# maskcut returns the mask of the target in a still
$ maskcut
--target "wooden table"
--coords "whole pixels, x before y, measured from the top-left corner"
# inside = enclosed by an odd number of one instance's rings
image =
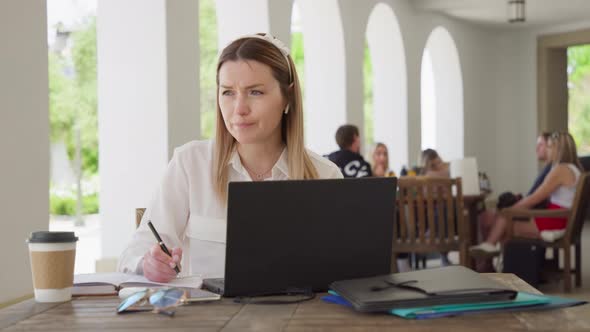
[[[230,298],[217,302],[180,307],[173,318],[147,312],[119,315],[114,312],[119,300],[115,297],[96,297],[78,298],[66,303],[56,304],[37,304],[31,299],[0,310],[0,328],[9,331],[78,331],[111,330],[128,331],[134,329],[145,331],[241,331],[245,330],[268,331],[330,331],[335,330],[358,331],[429,331],[433,330],[454,331],[477,331],[536,330],[555,331],[589,329],[590,325],[590,317],[585,316],[579,307],[547,311],[510,313],[481,314],[421,321],[409,320],[383,314],[361,314],[339,305],[324,303],[319,296],[312,301],[287,305],[272,305],[234,304]],[[539,292],[512,274],[489,274],[490,277],[514,289],[537,293]]]

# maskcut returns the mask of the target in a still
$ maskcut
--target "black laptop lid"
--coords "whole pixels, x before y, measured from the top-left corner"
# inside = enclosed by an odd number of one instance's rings
[[[290,288],[307,289],[311,288],[315,291],[325,291],[332,281],[385,274],[390,272],[392,237],[395,214],[395,198],[397,178],[363,178],[352,179],[246,182],[234,182],[229,184],[226,260],[225,265],[225,296],[252,296],[271,293],[280,293]]]

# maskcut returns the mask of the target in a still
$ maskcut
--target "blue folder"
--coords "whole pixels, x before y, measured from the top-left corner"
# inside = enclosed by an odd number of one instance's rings
[[[507,301],[461,304],[443,305],[439,305],[427,307],[396,309],[389,311],[390,314],[409,319],[427,319],[454,316],[469,314],[491,312],[502,312],[532,310],[543,310],[580,305],[588,302],[553,296],[540,295],[522,292],[519,292],[517,296],[514,300]],[[329,291],[330,294],[321,298],[326,302],[352,307],[352,305],[333,291]]]

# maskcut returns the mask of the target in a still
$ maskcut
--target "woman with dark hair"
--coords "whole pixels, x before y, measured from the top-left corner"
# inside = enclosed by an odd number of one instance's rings
[[[304,148],[303,115],[301,89],[296,70],[288,49],[277,39],[267,34],[259,34],[238,38],[222,50],[217,68],[217,115],[216,136],[214,140],[190,142],[176,149],[156,194],[132,240],[120,258],[118,271],[143,274],[150,280],[166,283],[176,276],[175,268],[182,262],[183,274],[196,274],[206,277],[224,277],[224,263],[227,193],[229,181],[257,181],[299,179],[342,178],[338,167],[326,159]],[[155,242],[147,224],[148,219],[154,224],[166,244],[172,247],[172,257],[165,254]]]
[[[450,177],[449,167],[449,163],[442,160],[436,150],[432,149],[426,149],[422,151],[421,158],[421,170],[420,175],[436,177]]]
[[[444,162],[435,149],[429,149],[422,150],[421,157],[421,166],[420,175],[427,177],[441,177],[448,178],[450,177],[449,164],[448,162]],[[446,266],[451,264],[448,258],[448,252],[441,252],[441,265]],[[440,218],[439,217],[435,208],[434,217],[436,219]],[[446,225],[447,221],[445,216],[442,216]]]

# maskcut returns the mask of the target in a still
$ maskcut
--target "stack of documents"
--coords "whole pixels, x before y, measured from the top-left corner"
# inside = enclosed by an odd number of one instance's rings
[[[331,284],[331,290],[328,296],[323,297],[323,301],[349,306],[360,312],[383,312],[410,319],[423,319],[452,316],[473,313],[506,311],[547,309],[578,305],[587,302],[555,297],[513,291],[486,277],[466,268],[458,266],[417,271],[367,278],[339,281]]]

